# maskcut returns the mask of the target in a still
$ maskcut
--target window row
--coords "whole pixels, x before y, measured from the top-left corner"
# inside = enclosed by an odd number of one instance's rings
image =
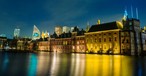
[[[105,42],[109,41],[109,42],[113,41],[117,41],[117,37],[112,38],[114,39],[110,38],[106,39],[108,38],[103,38],[103,42]],[[94,39],[96,40],[91,39],[87,39],[86,42],[102,42],[102,38],[98,38],[100,39]]]
[[[117,35],[116,31],[115,33],[104,33],[103,35],[109,35],[107,36],[113,35]],[[96,36],[100,36],[103,34],[95,34],[91,35],[87,35],[87,37]]]

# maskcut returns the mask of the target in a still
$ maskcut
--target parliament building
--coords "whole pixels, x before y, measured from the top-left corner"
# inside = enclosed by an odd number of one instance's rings
[[[73,53],[89,53],[108,54],[122,54],[137,55],[146,54],[146,27],[142,28],[140,26],[140,20],[137,18],[128,18],[128,14],[124,14],[124,16],[122,20],[120,21],[116,21],[104,23],[100,23],[100,20],[98,20],[96,24],[91,26],[88,23],[86,29],[80,29],[76,26],[71,28],[66,26],[62,27],[63,26],[56,26],[55,29],[54,33],[51,35],[47,32],[43,32],[41,36],[40,33],[39,29],[35,26],[34,25],[33,38],[32,40],[27,42],[27,45],[25,44],[26,49],[28,50],[32,50],[45,51],[54,52]],[[23,40],[18,40],[17,43],[18,46],[16,47],[23,47],[24,45]],[[24,50],[20,48],[19,48],[19,50]],[[127,13],[126,10],[125,13]]]
[[[132,18],[127,18],[125,21],[123,18],[122,22],[118,21],[116,21],[105,23],[100,24],[100,21],[98,20],[97,24],[93,25],[85,30],[79,30],[79,28],[78,27],[74,27],[73,31],[66,33],[65,32],[60,34],[61,35],[57,35],[56,32],[48,37],[46,41],[42,40],[41,40],[37,42],[38,46],[38,50],[44,50],[56,52],[60,52],[73,53],[71,52],[78,53],[89,53],[108,54],[126,54],[135,55],[139,55],[145,52],[146,50],[146,29],[142,29],[140,26],[140,22],[138,19]]]

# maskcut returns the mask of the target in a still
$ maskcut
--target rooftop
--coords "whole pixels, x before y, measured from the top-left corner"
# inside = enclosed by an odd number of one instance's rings
[[[101,24],[92,25],[88,32],[92,32],[101,31],[109,30],[118,29],[122,29],[123,28],[123,24],[122,23],[118,21],[113,21],[115,22],[112,22]]]

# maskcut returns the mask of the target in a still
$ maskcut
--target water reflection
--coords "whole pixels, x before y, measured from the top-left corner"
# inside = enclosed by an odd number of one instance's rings
[[[31,54],[29,55],[28,64],[28,76],[35,76],[37,72],[36,73],[37,69],[37,65],[38,61],[36,54]]]
[[[9,60],[8,57],[7,52],[4,56],[4,60],[2,64],[3,66],[2,67],[2,71],[5,72],[8,65]]]
[[[87,54],[70,54],[52,53],[41,52],[39,53],[34,54],[32,53],[0,53],[0,58],[1,56],[0,63],[0,76],[145,76],[146,74],[146,58],[144,57],[134,57],[130,56],[112,55],[105,55]]]

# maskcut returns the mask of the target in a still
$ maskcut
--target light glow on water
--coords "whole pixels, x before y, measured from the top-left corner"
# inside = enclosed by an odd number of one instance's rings
[[[29,76],[135,76],[142,76],[146,75],[145,73],[146,63],[146,58],[144,57],[134,57],[130,56],[114,55],[106,55],[88,54],[72,54],[54,53],[43,52],[34,54],[33,53],[29,54],[24,53],[22,54],[14,54],[9,53],[0,55],[3,57],[0,62],[0,71],[1,71],[0,75],[4,76],[9,75],[19,75],[23,74]]]

